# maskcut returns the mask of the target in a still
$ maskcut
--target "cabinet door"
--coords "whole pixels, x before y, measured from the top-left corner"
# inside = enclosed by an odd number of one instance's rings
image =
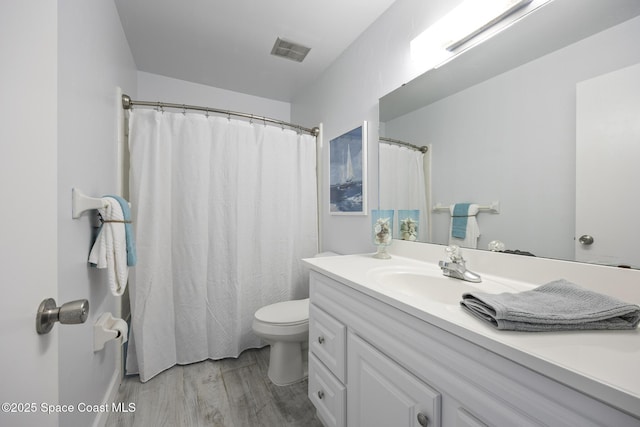
[[[347,348],[348,360],[347,414],[349,426],[378,426],[382,427],[395,426],[402,427],[406,426],[417,427],[425,426],[434,427],[441,426],[441,395],[355,334],[349,332]]]

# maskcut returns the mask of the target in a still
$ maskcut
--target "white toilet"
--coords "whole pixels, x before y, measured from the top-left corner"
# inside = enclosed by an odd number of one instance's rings
[[[255,313],[252,326],[254,333],[260,337],[271,346],[268,373],[269,379],[276,385],[281,386],[291,384],[303,380],[306,375],[303,357],[303,348],[308,348],[309,314],[309,298],[306,299],[280,302],[263,307]]]
[[[305,299],[280,302],[263,307],[256,311],[252,325],[253,332],[271,346],[268,376],[272,383],[279,386],[287,385],[303,380],[307,375],[306,367],[308,346],[309,316],[309,298]],[[338,255],[330,252],[317,254],[316,257]]]

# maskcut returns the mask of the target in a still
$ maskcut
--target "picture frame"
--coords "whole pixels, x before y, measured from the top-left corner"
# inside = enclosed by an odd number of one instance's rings
[[[330,140],[329,145],[329,174],[330,194],[329,211],[331,215],[367,215],[366,179],[367,175],[367,122],[364,120],[363,124]]]

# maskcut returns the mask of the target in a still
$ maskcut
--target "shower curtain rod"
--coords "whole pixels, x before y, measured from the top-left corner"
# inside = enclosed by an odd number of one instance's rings
[[[379,137],[380,142],[381,141],[390,143],[405,146],[414,149],[423,153],[425,153],[429,150],[427,146],[418,146],[410,143],[395,139],[384,137]]]
[[[207,107],[170,103],[132,100],[128,95],[124,94],[122,96],[122,103],[123,109],[128,110],[132,109],[135,106],[145,106],[161,108],[170,108],[186,110],[193,110],[202,111],[208,113],[214,113],[223,114],[229,116],[237,116],[263,122],[268,122],[282,126],[286,126],[297,130],[306,132],[316,137],[319,135],[319,127],[307,128],[299,125],[288,123],[283,121],[262,116],[258,116],[251,114]]]

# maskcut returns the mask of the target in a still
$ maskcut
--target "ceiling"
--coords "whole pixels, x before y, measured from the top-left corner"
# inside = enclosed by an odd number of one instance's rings
[[[180,0],[115,0],[119,15],[138,70],[266,98],[290,102],[297,92],[315,80],[368,27],[392,4],[395,0],[325,0],[321,1],[289,0]],[[278,37],[312,48],[304,62],[300,63],[274,56],[269,53]]]

